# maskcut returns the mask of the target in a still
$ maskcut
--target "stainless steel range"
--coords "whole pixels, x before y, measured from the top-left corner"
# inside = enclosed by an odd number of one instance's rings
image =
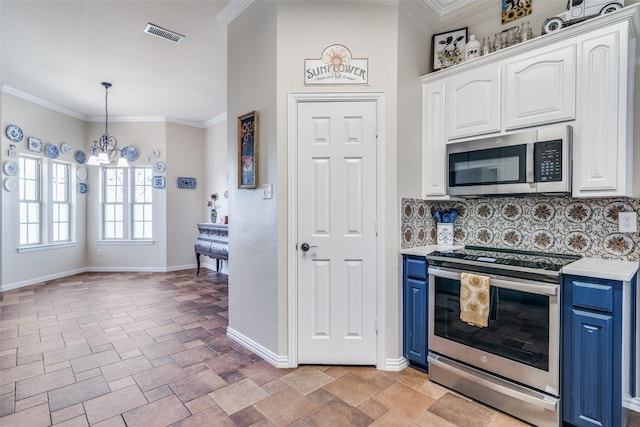
[[[562,267],[580,258],[575,256],[468,246],[464,249],[448,252],[435,252],[427,256],[429,267],[429,351],[428,362],[430,379],[538,426],[558,426],[560,422],[559,360],[560,303],[559,298]],[[489,278],[489,304],[487,327],[482,327],[460,320],[461,273],[472,273]]]

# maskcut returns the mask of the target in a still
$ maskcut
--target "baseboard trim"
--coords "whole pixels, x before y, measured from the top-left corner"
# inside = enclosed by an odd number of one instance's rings
[[[0,287],[0,292],[5,292],[29,286],[36,285],[44,285],[44,282],[58,279],[73,275],[83,273],[89,270],[86,268],[80,268],[78,269],[70,270],[53,274],[36,277],[25,280],[7,284],[2,284]]]
[[[385,359],[385,363],[384,370],[389,371],[401,371],[408,367],[409,363],[408,359],[407,359],[403,357],[399,357],[401,358],[393,359]]]
[[[635,398],[631,398],[628,402],[628,408],[633,411],[636,412],[640,413],[640,397],[633,397]]]
[[[277,368],[289,368],[288,356],[280,356],[258,343],[229,327],[227,327],[227,336],[249,350],[258,355]]]
[[[12,283],[0,285],[0,292],[5,292],[29,286],[43,284],[45,282],[87,272],[163,272],[178,271],[190,269],[195,269],[196,265],[189,265],[166,267],[112,267],[92,266],[60,272],[54,274],[46,275]],[[215,266],[211,269],[207,264],[202,267],[215,271]]]

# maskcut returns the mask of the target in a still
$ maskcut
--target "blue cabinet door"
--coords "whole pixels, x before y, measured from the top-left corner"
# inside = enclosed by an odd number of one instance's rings
[[[570,365],[564,368],[570,370],[571,384],[567,384],[571,389],[570,402],[564,402],[571,405],[570,416],[570,422],[579,427],[606,426],[612,426],[612,393],[614,385],[612,376],[613,348],[613,317],[608,314],[591,312],[572,308],[571,312],[572,356]]]
[[[428,344],[427,340],[428,302],[427,271],[427,263],[424,257],[405,256],[403,260],[403,353],[404,357],[417,364],[426,367],[427,351]]]
[[[562,412],[565,425],[584,427],[617,427],[623,424],[622,389],[622,328],[622,315],[623,309],[622,282],[611,280],[573,276],[564,276],[562,291],[562,397]]]
[[[404,291],[404,339],[405,357],[414,362],[423,366],[426,366],[427,348],[427,286],[425,280],[418,280],[406,277]]]

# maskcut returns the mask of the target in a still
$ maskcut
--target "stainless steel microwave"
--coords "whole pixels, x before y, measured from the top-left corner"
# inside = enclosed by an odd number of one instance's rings
[[[567,193],[571,191],[572,127],[567,125],[557,125],[507,135],[447,144],[448,174],[448,194],[452,196],[466,196],[471,197],[497,195],[540,193]]]

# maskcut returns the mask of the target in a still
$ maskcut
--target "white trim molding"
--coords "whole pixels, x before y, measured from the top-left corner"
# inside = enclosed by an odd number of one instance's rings
[[[86,122],[88,121],[88,116],[69,109],[67,108],[35,96],[6,85],[2,85],[2,92],[10,94],[40,106],[63,114]]]
[[[249,350],[258,355],[277,368],[289,368],[289,361],[287,356],[278,355],[260,344],[229,327],[227,327],[227,336]]]
[[[435,12],[441,17],[453,12],[474,2],[474,0],[424,0],[425,3]]]
[[[409,362],[406,358],[402,357],[395,359],[386,359],[385,361],[385,365],[384,370],[389,371],[401,371],[408,367],[409,366]]]
[[[376,255],[377,259],[376,308],[378,329],[376,349],[376,368],[383,370],[395,370],[402,362],[388,362],[386,358],[386,269],[386,210],[387,206],[386,185],[386,95],[381,92],[323,92],[315,93],[306,92],[302,93],[289,93],[288,100],[288,158],[295,163],[297,158],[298,104],[306,102],[375,101],[378,127],[377,146],[377,210],[378,234]],[[297,233],[297,185],[298,177],[296,167],[290,167],[288,175],[288,225],[287,236],[288,252],[287,256],[288,310],[288,367],[298,367],[298,354],[297,273],[297,256],[296,246],[298,238]]]
[[[216,19],[221,22],[227,26],[237,17],[248,7],[252,4],[254,0],[231,0],[227,6],[216,15]]]

